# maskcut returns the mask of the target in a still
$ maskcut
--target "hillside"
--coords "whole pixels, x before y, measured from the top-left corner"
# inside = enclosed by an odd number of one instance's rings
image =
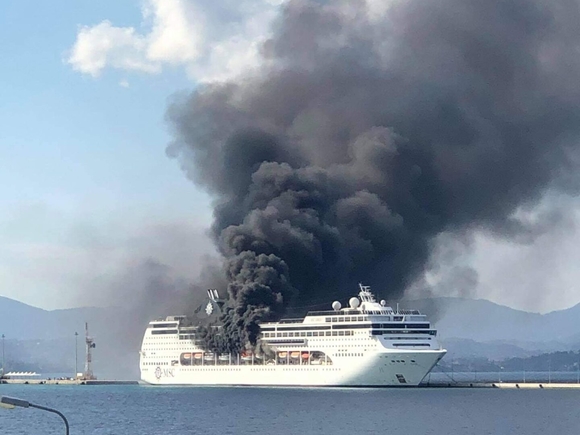
[[[577,342],[580,331],[580,304],[564,310],[555,311],[544,315],[517,310],[503,306],[484,300],[474,300],[458,298],[436,298],[408,301],[408,305],[417,308],[434,320],[435,325],[439,330],[440,337],[444,339],[468,339],[480,342],[494,341],[539,343],[546,342],[559,342],[564,343]]]
[[[78,332],[79,367],[82,367],[84,348],[84,322],[88,322],[97,346],[94,356],[95,371],[102,377],[138,378],[138,352],[143,332],[150,317],[157,317],[165,313],[158,313],[153,316],[145,312],[139,313],[117,308],[81,308],[47,311],[0,296],[0,331],[6,335],[7,357],[20,364],[38,359],[40,367],[62,367],[68,371],[74,370],[75,332]],[[483,300],[472,300],[456,298],[437,298],[401,302],[401,308],[417,308],[428,315],[438,329],[441,341],[448,350],[450,358],[475,358],[482,357],[497,360],[512,357],[522,357],[561,350],[574,350],[580,344],[580,305],[543,315],[516,310]]]

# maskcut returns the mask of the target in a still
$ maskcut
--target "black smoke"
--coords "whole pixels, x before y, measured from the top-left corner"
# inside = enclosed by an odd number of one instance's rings
[[[283,7],[270,39],[262,44],[262,67],[227,83],[202,85],[190,95],[174,102],[167,112],[176,136],[167,153],[178,158],[189,177],[215,197],[213,235],[224,260],[230,298],[224,320],[224,333],[207,340],[214,349],[236,350],[256,340],[257,322],[278,319],[289,304],[302,305],[325,298],[329,300],[352,293],[358,280],[368,283],[390,298],[397,298],[424,271],[431,252],[431,241],[439,234],[483,229],[504,237],[519,237],[530,229],[514,215],[519,208],[533,206],[549,189],[578,192],[577,164],[580,127],[580,50],[579,1],[561,0],[409,0],[389,2],[331,1],[290,1]]]

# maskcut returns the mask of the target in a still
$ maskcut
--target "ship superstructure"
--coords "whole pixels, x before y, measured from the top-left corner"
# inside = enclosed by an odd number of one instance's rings
[[[340,302],[333,302],[331,311],[312,311],[302,318],[261,324],[260,353],[248,351],[237,354],[219,354],[203,350],[196,338],[197,326],[187,326],[186,316],[170,316],[165,319],[150,322],[146,330],[140,354],[141,379],[150,384],[173,385],[268,385],[291,386],[413,386],[419,384],[446,352],[437,342],[437,333],[423,314],[415,310],[394,310],[383,301],[377,303],[368,286],[360,285],[359,295],[350,299],[348,308],[342,308]],[[212,289],[206,311],[212,311],[218,304],[217,293]]]

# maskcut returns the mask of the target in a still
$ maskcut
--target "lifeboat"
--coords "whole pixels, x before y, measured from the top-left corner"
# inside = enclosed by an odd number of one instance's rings
[[[288,352],[284,351],[283,352],[279,352],[278,354],[279,358],[286,358],[288,354]]]
[[[251,361],[252,357],[252,355],[253,354],[244,352],[244,353],[241,354],[241,359],[244,361]]]
[[[313,365],[321,365],[321,363],[322,363],[320,359],[314,359],[310,361],[310,364]]]
[[[298,359],[300,356],[300,352],[296,351],[294,351],[290,353],[290,357],[294,359]]]
[[[202,357],[202,353],[197,353],[193,354],[194,359],[201,359]]]
[[[191,359],[191,353],[183,353],[182,356],[183,359]]]
[[[204,356],[204,360],[209,361],[207,360],[212,361],[216,358],[215,357],[214,353],[213,353],[209,352],[211,353],[206,353]]]
[[[219,355],[218,359],[221,361],[229,361],[229,354],[223,354]]]
[[[310,353],[305,352],[304,353],[303,352],[301,356],[302,358],[303,359],[308,359],[310,355],[308,354]]]

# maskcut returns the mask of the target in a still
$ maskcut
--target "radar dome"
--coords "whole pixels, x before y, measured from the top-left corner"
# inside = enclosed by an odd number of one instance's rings
[[[386,307],[387,304],[385,300],[381,300],[380,303],[381,306]]]
[[[349,303],[351,309],[355,309],[359,307],[360,303],[359,299],[355,297],[351,297],[353,298],[350,298]]]
[[[335,301],[332,303],[332,307],[334,311],[339,311],[341,308],[341,303],[339,301]]]

